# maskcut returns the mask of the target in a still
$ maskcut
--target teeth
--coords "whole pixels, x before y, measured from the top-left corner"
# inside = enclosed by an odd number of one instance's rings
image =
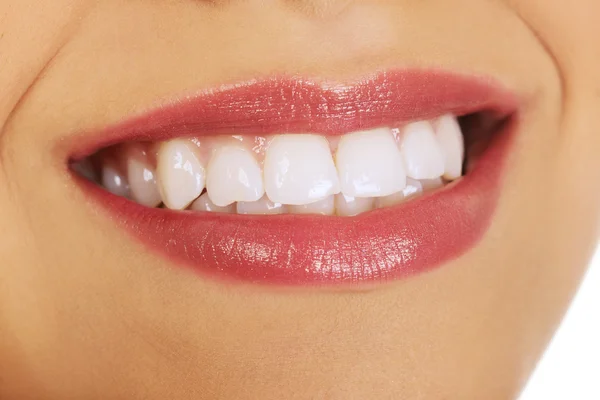
[[[444,157],[435,136],[433,128],[429,122],[422,121],[409,124],[403,129],[402,138],[401,150],[405,163],[407,176],[416,179],[433,179],[444,175]]]
[[[311,214],[330,215],[334,215],[335,211],[335,204],[334,197],[333,195],[321,200],[314,203],[303,205],[298,205],[288,206],[289,212],[295,214]]]
[[[264,195],[264,190],[262,172],[253,154],[241,147],[226,146],[217,150],[212,157],[209,163],[207,170],[206,186],[210,199],[215,205],[223,207],[238,201],[251,202],[259,200]]]
[[[117,170],[114,166],[110,164],[105,164],[102,169],[102,186],[106,188],[110,192],[118,196],[125,197],[130,197],[130,190],[129,185],[125,176],[117,171]]]
[[[462,132],[459,124],[456,118],[450,114],[442,117],[437,121],[436,132],[436,136],[443,154],[444,164],[444,178],[448,180],[454,180],[458,178],[462,175],[462,169],[464,158],[464,144]]]
[[[161,144],[157,157],[157,173],[159,180],[161,193],[163,201],[168,208],[175,209],[184,209],[195,199],[200,195],[204,188],[205,182],[205,170],[195,153],[194,149],[195,145],[190,142],[182,140],[174,140]]]
[[[347,196],[343,194],[339,194],[335,196],[335,206],[337,215],[342,216],[352,216],[357,215],[361,213],[369,211],[375,208],[375,199],[371,198],[358,198]]]
[[[305,135],[279,135],[273,139],[265,155],[264,168],[264,177],[266,193],[271,201],[278,203],[294,205],[302,205],[309,204],[340,192],[340,187],[335,167],[327,140],[323,136],[303,134]]]
[[[135,157],[130,157],[127,162],[128,180],[130,185],[131,195],[132,199],[141,204],[150,207],[155,207],[159,205],[162,200],[157,186],[155,170],[150,165],[147,161],[139,159]]]
[[[197,211],[213,212],[226,213],[235,213],[236,211],[235,205],[233,204],[223,207],[216,206],[209,198],[208,193],[204,193],[190,205],[190,210]]]
[[[420,181],[414,179],[408,178],[407,179],[407,185],[403,191],[403,196],[406,200],[411,198],[416,197],[422,194],[424,190],[423,183]],[[441,179],[438,179],[437,181],[441,182]]]
[[[420,180],[419,182],[421,183],[423,192],[427,192],[438,189],[444,186],[443,180],[440,178],[436,178],[434,179],[428,179]]]
[[[376,204],[376,208],[381,208],[393,206],[410,199],[418,196],[423,193],[423,187],[420,181],[411,178],[407,178],[407,183],[405,188],[401,192],[377,199]]]
[[[237,214],[249,214],[268,215],[281,214],[286,212],[286,206],[284,206],[280,203],[273,203],[267,196],[263,196],[262,198],[256,201],[250,202],[237,202]]]
[[[118,160],[112,157],[112,149],[98,154],[108,156],[101,168],[95,170],[89,158],[71,166],[82,176],[99,179],[108,190],[117,195],[131,198],[144,206],[155,207],[162,203],[170,209],[247,214],[280,214],[284,213],[352,216],[379,208],[393,206],[430,191],[441,188],[450,181],[461,178],[465,158],[465,144],[457,117],[445,115],[431,121],[414,122],[402,127],[371,129],[328,138],[313,134],[288,134],[269,136],[219,136],[196,139],[176,139],[148,147],[156,150],[156,168],[154,164],[154,152],[147,154],[145,144],[125,144]]]
[[[342,137],[339,143],[336,155],[336,162],[339,173],[342,193],[347,196],[356,197],[383,197],[401,191],[406,183],[406,176],[402,156],[393,137],[390,129],[384,128],[348,134]]]
[[[399,192],[388,196],[377,198],[375,204],[376,208],[382,208],[394,206],[404,201],[404,196],[403,192]]]

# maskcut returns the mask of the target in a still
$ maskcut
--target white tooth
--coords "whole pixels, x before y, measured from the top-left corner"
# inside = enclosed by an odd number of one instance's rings
[[[204,193],[189,206],[190,210],[195,211],[213,212],[224,213],[235,213],[236,209],[235,204],[233,204],[223,207],[216,206],[209,198],[208,193]]]
[[[130,185],[131,195],[132,199],[138,203],[150,207],[156,207],[162,202],[161,197],[157,186],[155,170],[146,162],[139,160],[134,157],[130,157],[127,162],[128,176],[128,180]]]
[[[416,197],[422,194],[424,190],[423,184],[419,181],[411,178],[407,178],[407,186],[404,188],[403,192],[403,196],[406,200],[411,198]],[[441,179],[438,180],[441,182]]]
[[[445,115],[437,120],[436,133],[437,139],[444,157],[444,177],[448,180],[454,180],[458,178],[462,175],[462,169],[464,157],[464,144],[463,137],[460,126],[456,118],[451,115]]]
[[[110,192],[118,196],[125,197],[129,197],[130,193],[130,189],[126,177],[118,172],[116,168],[111,165],[104,165],[102,171],[102,186],[106,188]]]
[[[443,180],[440,178],[436,178],[434,179],[430,179],[420,180],[419,182],[421,183],[423,192],[428,192],[434,190],[435,190],[444,186]]]
[[[237,202],[237,214],[251,214],[266,215],[281,214],[286,211],[286,207],[280,203],[273,203],[267,196],[263,196],[262,198],[256,201],[250,202]]]
[[[390,207],[398,204],[404,201],[404,196],[403,192],[399,192],[388,196],[382,197],[376,199],[376,208],[381,208]]]
[[[376,130],[358,132],[345,135],[341,138],[336,155],[336,163],[340,179],[342,192],[345,196],[356,197],[383,197],[401,191],[406,183],[406,176],[402,156],[393,137],[390,129],[381,128]]]
[[[376,204],[377,208],[390,207],[410,199],[419,195],[423,193],[423,187],[420,181],[411,178],[407,178],[407,184],[405,188],[401,192],[377,199]]]
[[[241,147],[231,146],[224,146],[217,149],[211,158],[207,168],[206,188],[211,201],[218,206],[224,207],[237,201],[252,202],[261,198],[264,194],[263,178],[261,169],[253,154],[247,150]]]
[[[329,215],[333,215],[335,211],[335,206],[334,197],[333,195],[318,201],[314,203],[303,205],[296,205],[288,206],[289,212],[295,214],[312,214]]]
[[[323,136],[305,134],[275,135],[266,152],[264,164],[264,178],[266,193],[273,202],[285,204],[298,205],[309,204],[340,192],[340,187],[335,167],[327,140]]]
[[[431,179],[439,177],[444,174],[444,160],[442,152],[436,139],[432,125],[426,121],[422,121],[409,124],[404,127],[402,135],[401,150],[405,163],[407,176],[416,179]]]
[[[337,215],[342,216],[353,216],[365,212],[372,210],[375,206],[375,198],[358,198],[347,196],[343,194],[339,194],[335,196],[335,206]]]
[[[195,199],[200,195],[204,188],[205,182],[205,170],[195,153],[194,149],[195,145],[189,142],[182,140],[173,140],[161,144],[157,157],[157,173],[161,195],[166,206],[172,209],[184,209]]]

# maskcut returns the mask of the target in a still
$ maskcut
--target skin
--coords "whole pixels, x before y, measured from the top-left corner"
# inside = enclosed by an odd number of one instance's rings
[[[172,0],[0,0],[0,222],[0,399],[511,399],[517,396],[572,298],[597,240],[600,197],[600,47],[594,38],[600,37],[600,3],[595,0],[488,0],[423,1],[395,0],[212,1]],[[288,290],[218,282],[203,278],[148,251],[93,206],[65,170],[65,154],[55,151],[61,139],[115,122],[160,100],[200,88],[284,72],[343,80],[384,68],[432,66],[494,76],[525,99],[521,129],[510,157],[499,206],[490,229],[473,250],[433,272],[369,290]]]

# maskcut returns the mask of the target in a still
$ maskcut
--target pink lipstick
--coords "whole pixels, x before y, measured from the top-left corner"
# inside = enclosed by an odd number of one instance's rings
[[[351,217],[308,215],[243,215],[182,211],[145,207],[111,193],[83,179],[78,180],[95,205],[110,214],[113,220],[149,249],[178,265],[196,270],[202,276],[264,284],[303,285],[369,284],[399,279],[430,270],[462,255],[476,244],[490,225],[501,190],[502,172],[516,126],[519,102],[514,94],[492,80],[438,71],[407,70],[387,72],[348,83],[281,77],[219,87],[177,100],[113,126],[94,132],[86,132],[62,143],[60,149],[70,161],[78,160],[104,147],[127,141],[158,141],[181,137],[201,137],[205,135],[311,133],[328,136],[427,119],[450,113],[459,116],[483,114],[492,115],[499,127],[474,169],[448,187],[400,205],[375,210]]]

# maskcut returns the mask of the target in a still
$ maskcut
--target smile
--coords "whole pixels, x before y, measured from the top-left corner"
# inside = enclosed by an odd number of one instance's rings
[[[69,142],[69,165],[84,191],[120,225],[150,249],[168,259],[212,277],[258,283],[292,285],[329,285],[385,282],[427,271],[465,253],[478,242],[491,222],[501,189],[502,171],[517,124],[519,104],[516,96],[490,79],[441,72],[408,70],[387,72],[348,83],[280,77],[222,87],[181,99],[97,132],[87,132]]]

